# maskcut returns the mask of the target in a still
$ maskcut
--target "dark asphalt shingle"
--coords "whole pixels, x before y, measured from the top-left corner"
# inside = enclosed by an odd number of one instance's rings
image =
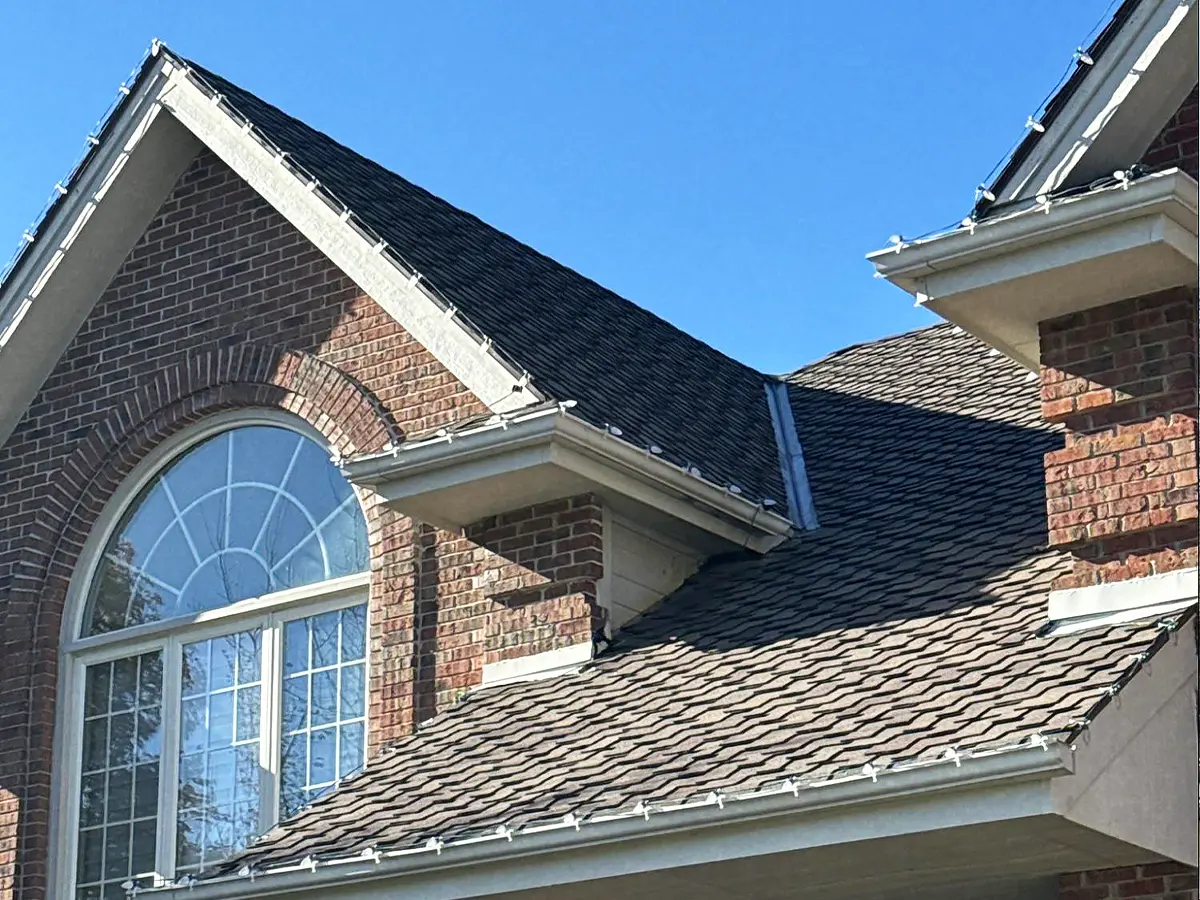
[[[697,465],[708,481],[739,484],[751,498],[771,497],[784,506],[786,499],[762,374],[722,354],[642,308],[353,151],[198,64],[187,64],[267,137],[310,172],[392,246],[499,347],[533,376],[533,385],[550,399],[578,401],[575,412],[594,425],[617,425],[627,439],[641,446],[657,444],[674,463]]]

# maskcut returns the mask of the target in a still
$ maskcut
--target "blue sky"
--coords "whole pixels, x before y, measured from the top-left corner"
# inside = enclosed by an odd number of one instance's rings
[[[800,0],[421,0],[417,2],[212,0],[190,3],[51,1],[23,6],[0,33],[0,82],[7,85],[0,122],[0,251],[4,258],[80,151],[83,140],[153,36],[382,163],[737,357],[768,372],[789,370],[845,345],[933,322],[897,289],[874,279],[863,255],[897,232],[910,236],[952,223],[970,211],[974,187],[1020,136],[1025,122],[1110,5],[1109,0],[910,0],[822,3]]]

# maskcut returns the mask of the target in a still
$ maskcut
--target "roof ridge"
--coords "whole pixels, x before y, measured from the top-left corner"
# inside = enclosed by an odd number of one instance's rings
[[[821,357],[777,377],[786,381],[790,381],[797,375],[807,372],[832,361],[846,354],[866,347],[875,346],[910,337],[926,332],[931,332],[937,330],[948,330],[952,331],[959,327],[948,321],[940,321],[916,328],[883,336],[879,338],[857,342],[832,351]]]

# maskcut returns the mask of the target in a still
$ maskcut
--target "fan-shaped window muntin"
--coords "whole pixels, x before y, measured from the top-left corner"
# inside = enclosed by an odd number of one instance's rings
[[[321,447],[303,434],[276,426],[254,425],[221,432],[188,450],[155,477],[124,516],[102,555],[100,570],[92,585],[83,634],[95,634],[204,611],[275,592],[366,570],[367,544],[365,523],[354,492]]]
[[[89,541],[64,629],[63,697],[66,778],[59,802],[57,874],[83,900],[125,896],[123,884],[132,880],[142,887],[203,870],[246,844],[259,833],[336,785],[365,760],[368,659],[366,603],[368,552],[365,522],[355,493],[314,436],[282,413],[227,414],[170,440],[139,467],[101,520],[111,524]]]

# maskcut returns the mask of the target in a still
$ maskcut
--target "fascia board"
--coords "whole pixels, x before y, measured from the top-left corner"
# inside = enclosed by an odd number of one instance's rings
[[[1000,203],[1032,197],[1057,189],[1072,180],[1072,174],[1086,165],[1089,158],[1109,146],[1119,159],[1114,165],[1131,164],[1196,81],[1195,47],[1185,39],[1196,30],[1195,0],[1145,0],[1134,12],[1021,167],[1011,177],[998,196]],[[1152,75],[1152,68],[1174,62],[1172,95]],[[1174,69],[1182,64],[1192,74],[1179,77]]]
[[[448,310],[423,288],[420,277],[402,271],[383,251],[350,223],[352,211],[334,209],[315,182],[306,184],[275,154],[252,134],[252,127],[234,120],[224,109],[219,95],[210,96],[193,81],[187,68],[177,62],[167,65],[170,87],[160,101],[170,112],[400,324],[419,343],[428,350],[493,412],[512,411],[540,401],[533,390],[500,361],[487,338],[481,342],[461,324],[453,309]]]
[[[965,759],[960,765],[944,762],[880,775],[878,779],[859,777],[803,789],[700,804],[660,812],[594,818],[583,823],[514,833],[432,849],[376,856],[368,849],[361,856],[319,863],[312,861],[271,871],[202,881],[188,887],[157,889],[148,894],[168,900],[221,900],[327,891],[336,885],[348,897],[378,897],[380,890],[403,891],[403,879],[428,875],[420,895],[428,900],[447,900],[580,882],[611,875],[706,863],[991,821],[1017,820],[1053,812],[1052,779],[1073,772],[1073,753],[1060,744]],[[570,851],[592,850],[600,856],[585,867]],[[674,844],[668,860],[654,849],[667,838]],[[745,840],[747,827],[754,840]]]
[[[742,546],[765,552],[789,535],[793,526],[787,519],[705,481],[572,416],[553,412],[458,437],[345,462],[342,467],[351,482],[366,485],[388,497],[388,482],[423,479],[433,490],[455,479],[452,469],[480,470],[493,460],[499,461],[487,471],[494,476],[507,466],[522,467],[547,461],[636,500],[661,510]]]
[[[115,113],[92,157],[76,176],[50,219],[42,226],[31,248],[0,289],[0,445],[9,437],[61,355],[178,178],[201,147],[180,126],[172,125],[155,101],[164,81],[162,57],[153,60]]]
[[[867,255],[879,274],[911,293],[920,292],[922,277],[1008,254],[1026,247],[1090,231],[1101,226],[1160,212],[1195,232],[1197,209],[1197,182],[1178,168],[1143,177],[1126,188],[1109,188],[1052,202],[1048,210],[1030,209],[1005,217],[980,223],[972,230],[964,228],[904,247],[899,250],[884,248]]]

